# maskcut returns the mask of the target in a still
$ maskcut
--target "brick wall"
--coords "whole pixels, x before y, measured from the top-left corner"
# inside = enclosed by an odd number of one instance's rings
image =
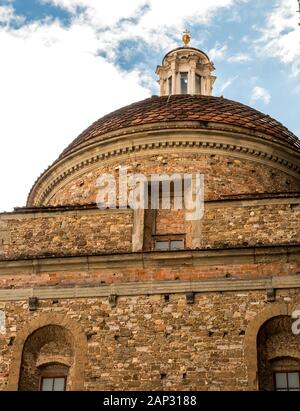
[[[182,234],[187,232],[188,223],[185,220],[185,210],[163,210],[161,209],[157,211],[155,218],[155,233],[159,235],[166,234]]]
[[[71,261],[71,267],[66,266],[56,270],[50,268],[46,270],[37,268],[35,271],[30,265],[29,272],[23,267],[16,268],[10,272],[5,273],[5,268],[0,276],[0,287],[3,289],[16,289],[29,287],[54,286],[83,285],[97,286],[118,283],[129,283],[141,281],[172,281],[176,280],[189,281],[195,281],[209,279],[220,279],[224,278],[243,279],[248,279],[263,278],[275,276],[292,276],[300,273],[300,259],[299,255],[289,255],[287,262],[287,257],[278,255],[270,257],[256,255],[257,262],[242,262],[239,257],[233,255],[230,262],[226,263],[219,261],[200,261],[199,265],[195,266],[182,262],[180,267],[176,264],[166,267],[152,264],[148,261],[147,267],[142,267],[140,263],[135,267],[123,267],[120,265],[109,268],[109,263],[105,263],[105,267],[96,269],[87,265],[82,264],[82,268],[73,267]],[[57,264],[63,264],[60,259]],[[110,265],[116,265],[115,262]]]

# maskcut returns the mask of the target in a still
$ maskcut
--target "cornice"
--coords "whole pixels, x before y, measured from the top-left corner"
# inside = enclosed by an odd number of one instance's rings
[[[87,215],[120,214],[133,213],[133,211],[130,207],[126,208],[111,208],[100,210],[95,202],[90,204],[76,205],[43,206],[39,207],[16,207],[13,211],[0,213],[0,221],[19,219],[54,217],[69,215]],[[208,209],[230,208],[253,207],[287,205],[291,206],[300,204],[300,191],[296,192],[282,193],[265,193],[243,194],[235,196],[225,196],[219,199],[205,201],[205,208]]]
[[[220,265],[251,264],[257,264],[264,263],[281,261],[286,263],[300,259],[300,244],[292,245],[249,247],[213,249],[189,250],[168,252],[126,253],[93,255],[67,256],[59,256],[48,258],[32,258],[24,260],[4,260],[0,261],[0,276],[12,274],[16,275],[23,274],[37,275],[41,273],[49,272],[76,271],[84,271],[89,272],[94,270],[105,269],[137,268],[141,269],[148,268],[177,267],[196,267]]]
[[[200,121],[195,129],[195,122],[181,122],[181,127],[176,122],[176,128],[172,128],[169,122],[165,127],[160,122],[158,130],[156,125],[136,127],[126,131],[122,130],[103,137],[101,141],[97,141],[73,153],[67,157],[59,160],[46,170],[33,186],[28,198],[27,205],[29,206],[46,204],[56,191],[74,178],[92,170],[100,163],[104,164],[112,162],[119,158],[140,155],[152,155],[162,151],[171,152],[182,151],[195,153],[196,149],[203,153],[228,155],[239,158],[243,158],[269,165],[292,176],[300,179],[300,155],[289,148],[268,140],[261,141],[261,133],[256,133],[237,127],[220,125],[216,123],[204,128],[199,128]]]
[[[164,57],[162,61],[162,65],[164,65],[164,61],[173,54],[179,53],[182,54],[190,54],[191,52],[196,53],[201,56],[206,58],[207,62],[210,62],[210,60],[207,54],[203,51],[199,49],[192,47],[178,47],[168,52]]]
[[[275,277],[247,279],[216,279],[200,281],[160,281],[103,285],[91,287],[76,286],[68,287],[42,287],[14,289],[0,289],[0,301],[10,301],[27,300],[31,297],[36,297],[39,299],[53,299],[88,298],[116,296],[117,297],[127,296],[171,294],[225,292],[243,292],[273,289],[291,289],[300,288],[300,276],[285,276],[283,277]]]

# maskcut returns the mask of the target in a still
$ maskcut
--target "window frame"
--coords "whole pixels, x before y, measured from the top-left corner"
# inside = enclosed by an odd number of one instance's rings
[[[63,364],[49,364],[43,367],[40,372],[39,385],[39,391],[44,391],[42,390],[43,384],[43,380],[46,379],[53,379],[52,386],[52,391],[53,391],[55,379],[57,378],[64,379],[64,387],[63,391],[66,391],[67,386],[67,382],[69,371],[69,367]],[[66,369],[51,369],[50,367],[54,365],[59,365],[65,368]]]
[[[181,251],[185,250],[186,246],[186,235],[184,234],[175,234],[173,235],[154,235],[153,238],[153,246],[152,244],[153,251],[160,252],[180,251]],[[172,249],[171,246],[171,242],[173,241],[182,241],[183,243],[183,248],[177,249]],[[168,242],[168,249],[164,250],[161,250],[156,248],[156,243],[159,242]]]
[[[281,370],[279,371],[273,371],[273,378],[274,390],[277,391],[300,391],[300,370]],[[288,378],[288,374],[293,374],[291,373],[296,373],[298,374],[299,382],[299,387],[298,389],[294,389],[289,387]],[[287,387],[286,389],[277,389],[276,376],[276,374],[284,374],[286,375]]]
[[[53,389],[54,387],[55,379],[63,379],[64,381],[64,387],[62,391],[66,391],[67,381],[67,376],[63,375],[57,375],[57,374],[52,376],[50,375],[44,375],[40,377],[40,387],[39,391],[41,391],[45,392],[46,391],[42,389],[43,387],[43,381],[46,379],[52,379],[52,388],[51,393],[52,392],[56,391]]]

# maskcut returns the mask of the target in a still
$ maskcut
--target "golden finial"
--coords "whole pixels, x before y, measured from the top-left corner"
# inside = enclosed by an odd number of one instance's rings
[[[188,31],[186,29],[184,33],[183,32],[182,40],[184,44],[184,47],[189,47],[189,44],[191,40],[191,37]]]

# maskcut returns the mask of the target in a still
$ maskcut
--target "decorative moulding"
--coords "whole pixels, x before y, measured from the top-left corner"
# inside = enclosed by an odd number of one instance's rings
[[[155,130],[151,131],[147,130],[139,135],[126,135],[117,140],[113,137],[110,141],[105,140],[92,144],[65,158],[53,164],[37,181],[30,192],[27,203],[28,206],[47,204],[50,198],[62,187],[76,176],[79,176],[95,168],[99,163],[104,164],[115,161],[123,156],[155,154],[163,150],[169,152],[181,151],[192,152],[196,150],[208,154],[217,154],[228,155],[239,158],[243,158],[269,165],[276,169],[283,171],[292,176],[300,179],[300,158],[288,148],[267,140],[263,141],[253,133],[248,136],[246,132],[241,136],[241,130],[232,128],[228,130],[206,130],[198,129],[195,134],[195,130],[163,130],[159,132]]]

